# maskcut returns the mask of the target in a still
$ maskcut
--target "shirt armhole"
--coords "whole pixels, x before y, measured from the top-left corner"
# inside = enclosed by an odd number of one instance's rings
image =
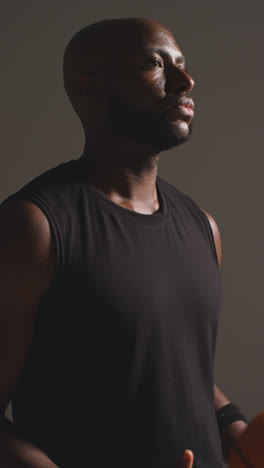
[[[211,244],[212,248],[215,258],[218,268],[219,266],[218,257],[215,243],[214,236],[211,224],[206,214],[199,208],[201,216],[202,216],[205,221],[205,225],[207,226],[207,230]]]
[[[211,249],[217,265],[219,269],[219,265],[217,253],[212,228],[207,216],[195,202],[189,196],[185,195],[181,198],[185,201],[187,201],[188,205],[192,210],[194,214],[200,221],[206,234],[208,239],[211,246]]]

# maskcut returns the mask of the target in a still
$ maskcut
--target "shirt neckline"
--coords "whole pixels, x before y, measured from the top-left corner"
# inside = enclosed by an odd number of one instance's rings
[[[85,184],[85,186],[96,199],[106,208],[110,211],[128,219],[134,222],[147,225],[159,225],[164,223],[168,215],[168,203],[165,195],[163,189],[160,177],[157,175],[156,181],[156,185],[158,200],[160,205],[159,210],[152,214],[145,214],[136,212],[128,209],[119,205],[108,198],[99,191],[94,185],[90,183],[85,174],[81,169],[76,160],[72,159],[68,163],[71,167],[75,168],[76,174]]]

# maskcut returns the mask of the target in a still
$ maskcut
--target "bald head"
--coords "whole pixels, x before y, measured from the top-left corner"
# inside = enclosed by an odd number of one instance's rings
[[[128,54],[140,49],[147,42],[147,38],[154,34],[161,37],[165,34],[171,36],[172,41],[175,41],[169,30],[159,23],[151,19],[139,17],[132,18],[107,19],[92,24],[85,27],[75,34],[69,42],[65,51],[63,63],[63,72],[65,89],[70,100],[77,114],[81,117],[81,107],[80,96],[84,90],[82,83],[89,83],[91,91],[98,81],[102,83],[110,79],[116,71],[117,66],[122,62],[122,54]]]
[[[94,147],[115,140],[117,147],[124,139],[129,146],[132,142],[149,146],[156,151],[167,149],[186,141],[190,134],[193,114],[187,107],[193,104],[184,96],[192,89],[194,82],[185,69],[185,60],[171,32],[161,24],[151,19],[135,17],[135,18],[107,19],[87,26],[74,35],[66,47],[64,58],[64,78],[65,88],[70,100],[82,123],[86,138],[86,146]],[[169,110],[178,106],[178,110]]]

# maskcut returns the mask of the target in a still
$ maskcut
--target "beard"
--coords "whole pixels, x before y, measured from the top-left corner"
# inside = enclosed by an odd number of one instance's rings
[[[190,123],[188,132],[186,133],[186,123],[183,128],[181,120],[176,121],[165,114],[159,114],[152,111],[139,109],[123,101],[113,90],[109,90],[109,102],[107,118],[107,124],[112,132],[121,136],[149,146],[160,152],[161,151],[167,150],[184,143],[190,138],[192,131],[192,122]]]

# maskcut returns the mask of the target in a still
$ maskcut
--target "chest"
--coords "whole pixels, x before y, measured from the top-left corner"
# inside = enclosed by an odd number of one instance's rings
[[[89,328],[95,333],[105,325],[105,330],[114,330],[113,337],[118,334],[126,339],[133,339],[148,323],[148,330],[154,330],[162,326],[173,329],[190,328],[217,323],[221,296],[221,283],[218,269],[208,239],[202,229],[194,223],[190,226],[184,218],[171,221],[161,228],[153,229],[135,225],[124,225],[117,219],[107,220],[103,217],[95,225],[87,227],[86,232],[72,248],[72,253],[64,285],[66,304],[65,311],[75,309],[76,315],[84,326],[89,323]]]

